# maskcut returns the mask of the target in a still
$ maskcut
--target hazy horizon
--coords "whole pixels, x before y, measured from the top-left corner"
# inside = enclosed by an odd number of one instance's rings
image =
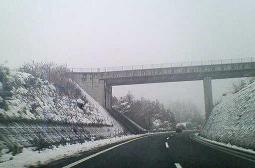
[[[223,59],[234,59],[255,56],[255,21],[255,1],[250,0],[244,1],[216,1],[205,0],[201,1],[189,0],[180,1],[176,0],[149,1],[121,0],[97,1],[87,0],[67,1],[69,0],[55,1],[48,0],[38,1],[16,1],[2,0],[0,4],[0,19],[2,23],[0,27],[0,64],[7,62],[8,67],[18,67],[25,62],[35,61],[40,62],[54,62],[58,64],[64,64],[70,67],[107,67],[123,65],[135,65],[154,64]],[[165,104],[169,101],[176,100],[191,100],[203,110],[203,91],[201,82],[171,83],[125,86],[114,88],[114,95],[124,95],[129,90],[134,93],[137,97],[156,98]],[[230,80],[218,80],[213,82],[214,94],[215,99],[228,90],[235,78]]]

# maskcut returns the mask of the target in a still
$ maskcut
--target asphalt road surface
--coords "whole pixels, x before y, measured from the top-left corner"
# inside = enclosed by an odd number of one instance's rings
[[[111,150],[100,154],[74,166],[76,168],[255,168],[255,163],[236,157],[201,144],[190,139],[191,132],[186,132],[182,133],[171,133],[156,135],[139,139],[120,146],[115,148]]]

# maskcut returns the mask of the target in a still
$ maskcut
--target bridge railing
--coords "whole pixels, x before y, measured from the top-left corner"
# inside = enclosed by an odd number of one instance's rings
[[[255,58],[251,57],[247,57],[249,58],[231,59],[212,60],[193,61],[191,62],[167,63],[161,64],[136,65],[124,66],[109,67],[97,68],[72,68],[70,69],[74,72],[107,72],[118,71],[133,70],[152,69],[162,68],[179,67],[193,66],[210,65],[224,64],[239,63],[244,63],[255,62]]]

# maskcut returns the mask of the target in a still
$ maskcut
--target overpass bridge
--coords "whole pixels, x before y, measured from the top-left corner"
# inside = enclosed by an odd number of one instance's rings
[[[185,81],[203,80],[204,94],[205,105],[206,119],[212,110],[213,106],[212,89],[211,80],[216,79],[232,78],[247,77],[255,77],[255,58],[242,58],[244,59],[217,60],[202,62],[194,62],[174,64],[141,65],[137,66],[131,66],[127,67],[125,66],[105,68],[83,69],[72,69],[71,78],[74,80],[105,108],[110,109],[112,104],[112,86],[123,85],[154,83]]]

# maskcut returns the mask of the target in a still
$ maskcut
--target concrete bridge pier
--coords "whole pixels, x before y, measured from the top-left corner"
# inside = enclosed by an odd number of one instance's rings
[[[107,93],[111,93],[111,86],[110,88],[109,88],[104,80],[101,80],[93,74],[82,74],[76,73],[78,74],[73,74],[71,78],[76,82],[78,83],[80,87],[84,89],[89,95],[95,99],[98,103],[104,107],[106,107],[106,100],[110,100],[106,98],[106,91],[110,91],[110,92]],[[109,89],[106,89],[107,88]]]
[[[105,83],[105,90],[104,88],[105,98],[105,103],[104,107],[107,109],[111,109],[112,105],[112,86],[106,85]]]
[[[204,77],[203,81],[204,93],[205,109],[205,114],[206,120],[207,120],[213,108],[213,101],[212,90],[211,77]]]

